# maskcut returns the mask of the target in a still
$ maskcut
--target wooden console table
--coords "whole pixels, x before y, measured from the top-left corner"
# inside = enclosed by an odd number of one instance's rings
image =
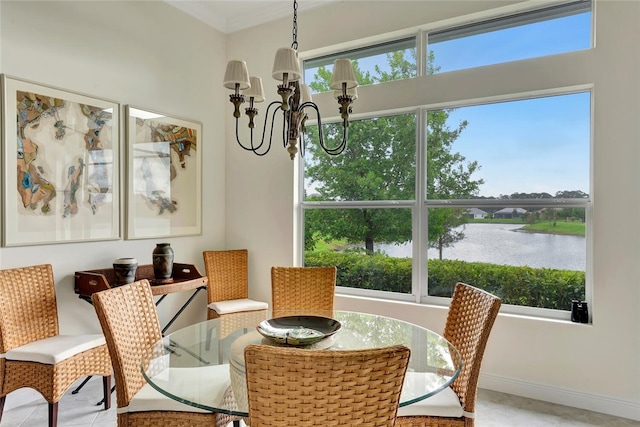
[[[161,296],[156,302],[156,306],[161,303],[168,294],[186,291],[194,290],[192,295],[174,315],[162,331],[163,335],[199,292],[207,288],[207,277],[202,275],[194,264],[174,263],[171,279],[155,280],[152,264],[137,266],[135,280],[148,279],[151,285],[152,295]],[[115,274],[113,268],[91,270],[75,272],[75,292],[82,299],[91,303],[91,294],[115,287]]]
[[[171,279],[155,280],[152,264],[137,266],[135,280],[148,279],[151,285],[152,295],[161,297],[155,303],[157,307],[168,294],[193,290],[192,294],[189,298],[172,317],[162,330],[163,335],[174,322],[193,300],[200,291],[207,289],[207,277],[202,275],[194,264],[174,263]],[[91,294],[119,286],[115,284],[115,274],[113,268],[99,269],[75,272],[75,281],[74,292],[82,299],[91,303]],[[87,377],[71,394],[76,394],[91,377]]]
[[[153,295],[163,295],[195,289],[202,287],[206,288],[208,278],[200,273],[195,265],[190,264],[174,263],[173,267],[172,278],[165,280],[156,280],[154,277],[153,265],[150,264],[137,266],[135,280],[148,279],[152,287],[152,291]],[[106,268],[83,271],[79,271],[75,273],[75,292],[81,298],[90,300],[93,293],[109,289],[115,287],[115,274],[113,268]]]

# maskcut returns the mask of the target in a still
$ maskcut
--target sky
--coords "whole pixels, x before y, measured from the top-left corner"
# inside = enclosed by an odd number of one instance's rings
[[[452,151],[461,153],[470,161],[476,159],[482,168],[475,178],[483,178],[485,183],[481,188],[481,196],[495,196],[517,192],[546,192],[554,195],[556,191],[577,190],[589,193],[589,169],[591,104],[589,92],[460,108],[450,113],[449,120],[453,127],[463,119],[469,123],[454,145]],[[441,72],[589,48],[591,38],[591,14],[584,13],[571,16],[429,45],[434,52],[436,65],[441,67]]]
[[[458,108],[450,112],[448,123],[453,130],[463,119],[469,123],[452,147],[452,152],[459,152],[469,161],[478,161],[482,168],[472,179],[483,179],[486,183],[480,187],[480,196],[496,196],[518,192],[546,192],[554,195],[557,191],[578,190],[589,193],[589,171],[591,104],[589,92]],[[441,73],[455,70],[589,48],[591,44],[591,13],[584,13],[566,17],[430,44],[428,48],[434,52],[436,65]],[[385,55],[357,60],[361,69],[371,69],[374,63],[385,64]],[[307,72],[305,81],[313,80],[313,73]]]
[[[555,196],[556,191],[579,190],[589,194],[590,92],[460,108],[450,112],[448,122],[454,125],[466,119],[468,124],[454,144],[451,151],[461,153],[468,161],[475,160],[482,166],[474,179],[482,178],[485,183],[480,189],[483,196],[509,195],[516,192],[533,193],[545,192]]]

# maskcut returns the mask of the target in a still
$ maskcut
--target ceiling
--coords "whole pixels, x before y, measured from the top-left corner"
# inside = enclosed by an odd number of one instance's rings
[[[168,4],[196,18],[210,26],[224,33],[230,33],[288,16],[293,16],[293,1],[287,0],[163,0]],[[325,5],[339,0],[298,0],[298,12]]]

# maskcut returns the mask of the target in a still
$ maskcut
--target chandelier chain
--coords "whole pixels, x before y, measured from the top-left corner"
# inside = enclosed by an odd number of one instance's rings
[[[293,26],[292,31],[293,41],[291,47],[292,48],[296,50],[297,50],[298,46],[297,39],[297,13],[298,5],[297,0],[294,0],[293,11],[294,9],[293,18]]]

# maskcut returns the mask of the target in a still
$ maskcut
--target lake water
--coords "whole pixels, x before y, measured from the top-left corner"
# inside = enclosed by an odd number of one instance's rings
[[[465,238],[449,248],[443,248],[443,259],[455,259],[470,262],[484,262],[503,265],[524,266],[539,268],[565,269],[585,271],[586,265],[586,237],[523,232],[515,231],[522,225],[504,224],[475,224],[466,224],[464,232]],[[402,245],[386,244],[376,245],[376,250],[380,250],[394,257],[412,257],[411,242]],[[429,248],[428,254],[429,258],[438,258],[438,250]]]

